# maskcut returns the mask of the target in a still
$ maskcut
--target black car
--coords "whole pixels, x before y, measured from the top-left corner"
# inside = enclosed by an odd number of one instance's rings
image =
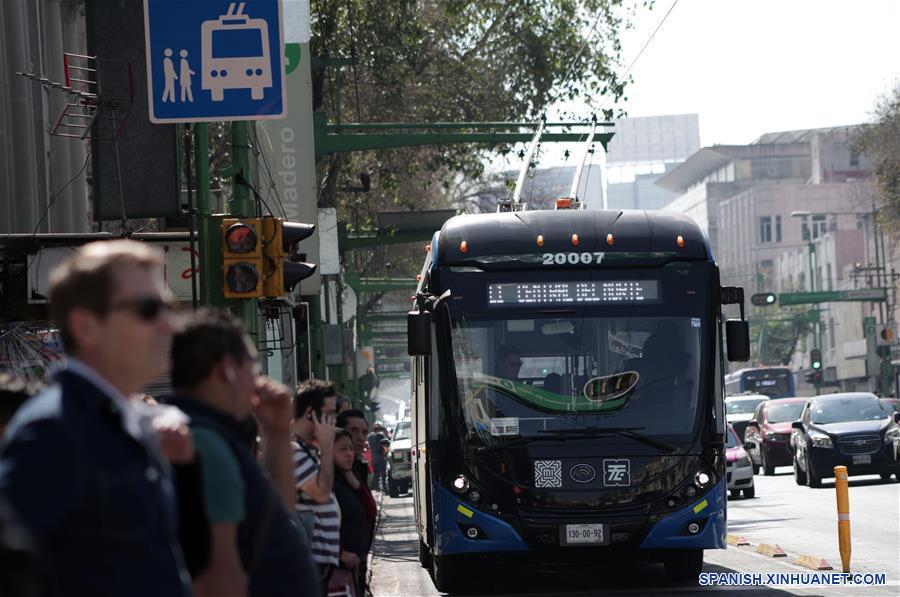
[[[820,486],[823,478],[834,476],[833,470],[835,466],[842,465],[847,467],[849,476],[873,474],[878,474],[887,481],[893,473],[900,479],[900,460],[897,455],[900,444],[900,413],[895,414],[870,393],[842,393],[812,398],[804,408],[799,420],[792,423],[794,454],[793,463],[795,479],[798,485]]]

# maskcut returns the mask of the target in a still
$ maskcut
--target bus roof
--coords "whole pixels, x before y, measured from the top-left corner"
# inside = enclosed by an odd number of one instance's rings
[[[664,253],[690,260],[712,260],[706,235],[695,221],[684,215],[672,212],[639,210],[536,210],[489,214],[462,215],[451,218],[443,226],[438,237],[437,261],[442,265],[461,264],[483,256],[528,254],[599,252],[606,253]],[[537,241],[539,234],[544,242],[539,246]],[[577,246],[573,242],[573,235],[577,235]],[[682,247],[678,242],[679,235],[683,240]],[[461,246],[466,243],[464,252]]]

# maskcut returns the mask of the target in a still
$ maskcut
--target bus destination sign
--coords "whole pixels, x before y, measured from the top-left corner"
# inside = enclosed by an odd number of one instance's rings
[[[599,281],[586,281],[532,283],[526,282],[494,284],[488,285],[488,307],[511,307],[527,305],[615,304],[654,303],[659,301],[659,280],[617,280]]]

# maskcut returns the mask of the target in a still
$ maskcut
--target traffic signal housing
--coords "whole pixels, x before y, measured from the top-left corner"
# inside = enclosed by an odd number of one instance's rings
[[[223,265],[224,283],[223,294],[226,299],[240,299],[259,298],[264,296],[264,276],[262,246],[262,224],[259,218],[227,218],[222,220],[221,229],[223,244]]]
[[[316,271],[317,265],[304,262],[305,256],[296,253],[296,245],[314,233],[316,225],[290,222],[280,218],[267,217],[262,220],[263,236],[263,256],[265,276],[263,295],[267,297],[281,297],[290,293],[300,281],[312,275]]]
[[[751,304],[755,306],[765,307],[773,305],[777,302],[777,298],[776,294],[772,293],[758,293],[751,296]]]
[[[815,371],[820,371],[822,368],[822,358],[820,349],[812,349],[810,353],[810,364],[811,368]]]

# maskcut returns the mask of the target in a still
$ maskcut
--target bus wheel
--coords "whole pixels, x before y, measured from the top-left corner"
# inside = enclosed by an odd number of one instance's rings
[[[459,556],[455,558],[444,556],[433,555],[431,558],[431,567],[432,577],[436,589],[441,592],[453,593],[454,592],[463,592],[466,588],[466,582],[471,576],[471,571],[460,565]]]
[[[703,549],[682,549],[666,555],[663,561],[666,573],[669,579],[674,581],[697,582],[703,566]]]
[[[419,560],[422,567],[427,569],[431,567],[431,559],[432,557],[429,549],[422,539],[419,539]]]

